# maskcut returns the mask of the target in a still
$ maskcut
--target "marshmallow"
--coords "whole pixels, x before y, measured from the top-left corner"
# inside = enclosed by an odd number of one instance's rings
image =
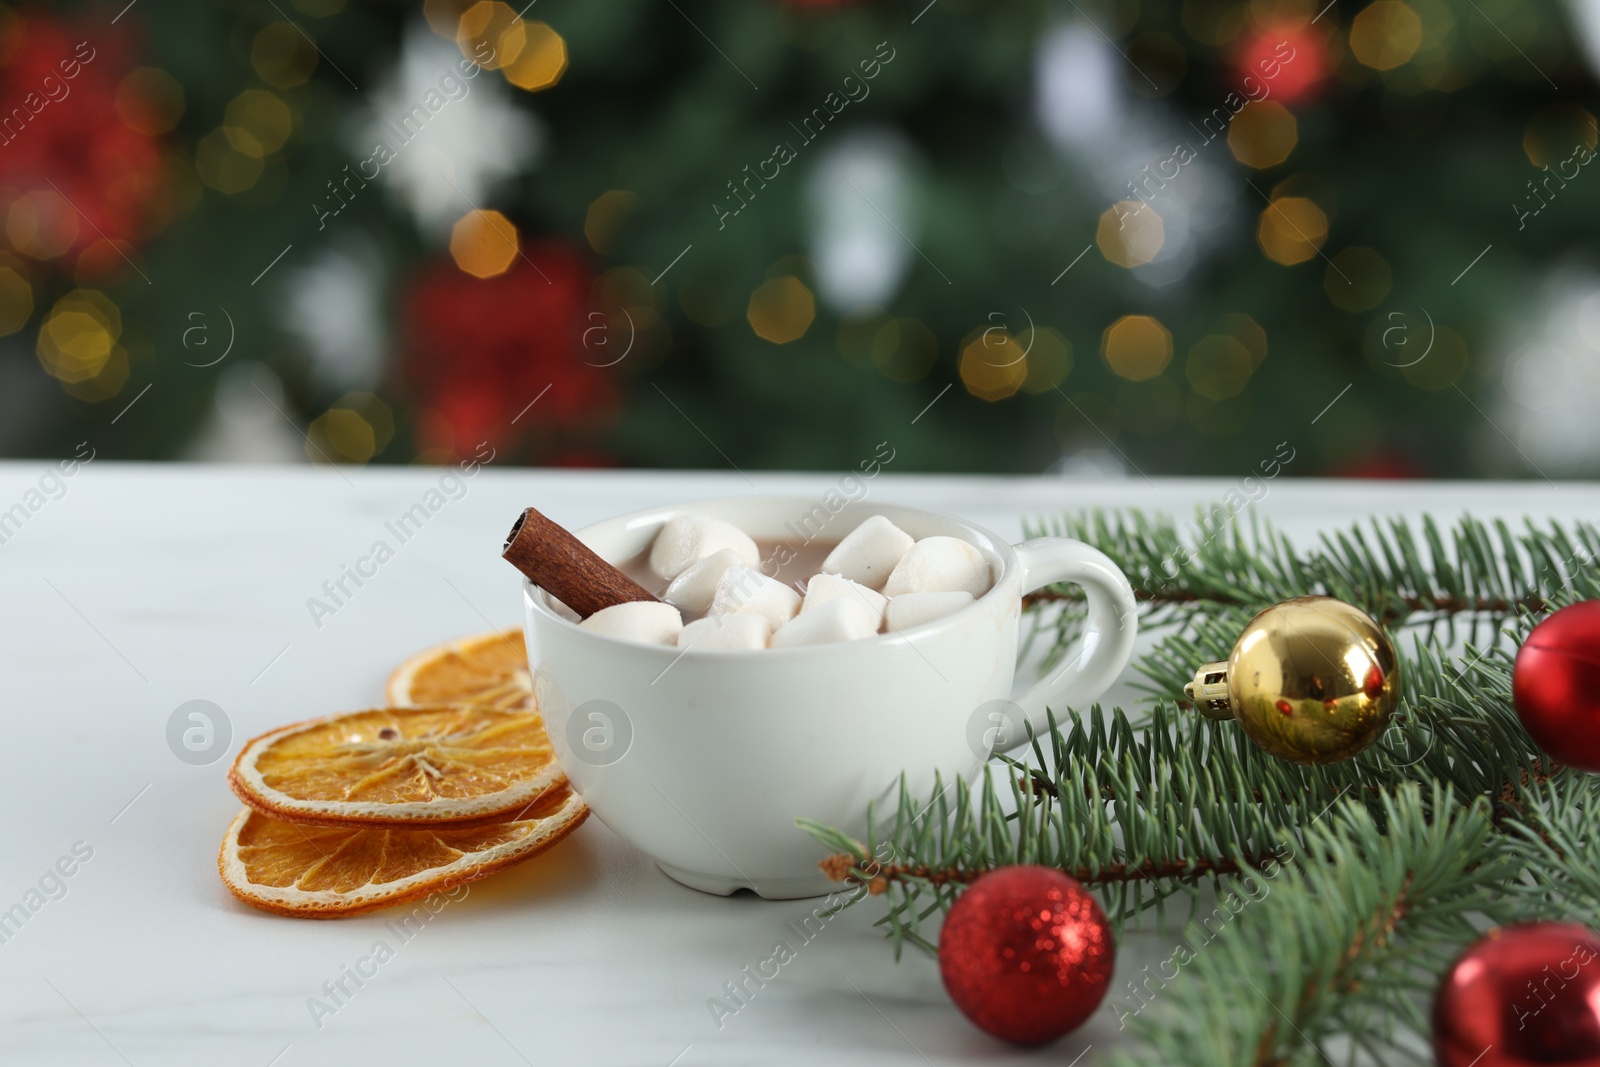
[[[987,591],[990,584],[990,573],[987,561],[975,547],[961,539],[945,536],[933,536],[918,541],[908,549],[895,567],[883,589],[886,595],[893,597],[908,593],[965,591],[976,597]]]
[[[815,610],[836,599],[843,599],[859,603],[871,612],[877,624],[881,625],[888,599],[881,594],[846,578],[826,573],[819,573],[809,579],[800,613]]]
[[[772,634],[771,624],[763,614],[743,613],[703,618],[687,624],[678,636],[677,645],[684,648],[741,650],[767,648]]]
[[[868,518],[841,540],[824,560],[821,568],[823,572],[838,575],[874,590],[881,590],[902,557],[916,542],[888,519],[878,514]]]
[[[731,548],[720,550],[694,564],[673,579],[663,595],[664,599],[688,613],[698,615],[707,611],[715,594],[718,580],[729,568],[743,564],[738,552]]]
[[[885,614],[887,632],[896,632],[941,618],[973,603],[975,599],[971,593],[962,590],[950,592],[920,592],[903,594],[890,599]]]
[[[660,577],[670,580],[675,579],[694,564],[724,549],[732,549],[746,566],[754,567],[760,564],[759,550],[754,540],[730,523],[702,516],[687,515],[674,518],[663,525],[652,544],[649,555],[649,566]]]
[[[710,616],[750,613],[764,615],[775,631],[792,618],[800,607],[801,597],[794,589],[749,567],[737,566],[726,569],[719,578],[709,611]]]
[[[810,611],[803,612],[782,626],[773,635],[770,645],[774,648],[854,640],[874,636],[877,632],[877,622],[870,610],[857,601],[845,598],[835,598]]]
[[[626,640],[644,643],[674,645],[683,627],[682,618],[677,608],[670,604],[657,601],[634,601],[614,605],[603,609],[579,623],[580,627],[598,633]]]

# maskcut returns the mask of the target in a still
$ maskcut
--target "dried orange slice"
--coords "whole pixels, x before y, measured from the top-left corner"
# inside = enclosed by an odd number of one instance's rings
[[[522,631],[509,629],[454,640],[419,653],[401,664],[391,675],[386,686],[386,701],[392,706],[474,703],[505,709],[533,709],[534,700]]]
[[[263,813],[296,822],[335,826],[372,826],[401,829],[462,827],[520,817],[520,812],[565,781],[538,713],[526,711],[504,711],[475,704],[381,709],[345,713],[285,726],[246,743],[229,773],[229,785],[246,804]]]
[[[223,881],[236,898],[254,907],[284,915],[312,918],[339,918],[411,901],[482,878],[533,856],[561,840],[584,821],[588,810],[571,790],[561,789],[542,800],[521,819],[464,830],[405,830],[319,827],[295,824],[246,808],[234,819],[222,843],[217,864]]]

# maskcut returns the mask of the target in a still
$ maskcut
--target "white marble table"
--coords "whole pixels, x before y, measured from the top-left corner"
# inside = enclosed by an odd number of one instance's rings
[[[385,673],[403,655],[454,635],[518,621],[517,576],[498,556],[499,541],[518,509],[532,503],[571,526],[640,507],[751,491],[739,473],[659,474],[486,470],[437,512],[356,595],[318,627],[305,603],[439,480],[427,469],[189,468],[96,463],[33,498],[47,463],[0,463],[0,513],[22,501],[26,517],[0,529],[0,676],[5,682],[0,914],[20,903],[27,917],[0,926],[0,1059],[13,1064],[343,1066],[374,1063],[653,1065],[984,1062],[1094,1063],[1120,1039],[1110,1007],[1048,1051],[1019,1054],[974,1031],[946,1001],[933,962],[910,953],[899,965],[869,924],[880,912],[869,902],[834,921],[720,1030],[706,1004],[744,966],[765,958],[812,904],[704,896],[671,882],[594,819],[555,852],[474,887],[405,942],[378,915],[332,923],[284,920],[237,905],[216,876],[216,843],[237,806],[223,774],[240,741],[278,723],[378,702]],[[1298,538],[1370,513],[1600,516],[1600,486],[1292,482],[1280,478],[1259,506]],[[871,484],[877,498],[955,511],[1013,537],[1025,517],[1093,503],[1187,510],[1234,487],[1229,481],[1074,482],[1052,479],[884,475]],[[179,705],[200,698],[222,706],[232,726],[231,744],[208,766],[186,764],[168,748],[167,720]],[[334,1013],[315,1021],[307,1002],[384,939],[395,955]],[[1174,935],[1137,934],[1126,940],[1118,969],[1124,977],[1171,951]],[[760,492],[821,494],[838,475],[749,475]]]

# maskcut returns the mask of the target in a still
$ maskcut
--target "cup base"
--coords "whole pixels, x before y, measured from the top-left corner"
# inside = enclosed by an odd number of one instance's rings
[[[744,879],[688,871],[657,861],[656,865],[662,872],[675,881],[696,890],[714,895],[727,896],[741,889],[750,889],[764,899],[775,900],[803,899],[824,896],[842,887],[839,883],[832,882],[819,871],[816,875],[796,878],[763,879],[758,885]]]

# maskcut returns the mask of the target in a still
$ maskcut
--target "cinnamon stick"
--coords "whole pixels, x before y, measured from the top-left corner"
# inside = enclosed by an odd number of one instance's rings
[[[595,553],[564,528],[530,506],[516,521],[506,539],[502,555],[533,582],[585,618],[607,607],[634,601],[655,601],[659,599]]]

